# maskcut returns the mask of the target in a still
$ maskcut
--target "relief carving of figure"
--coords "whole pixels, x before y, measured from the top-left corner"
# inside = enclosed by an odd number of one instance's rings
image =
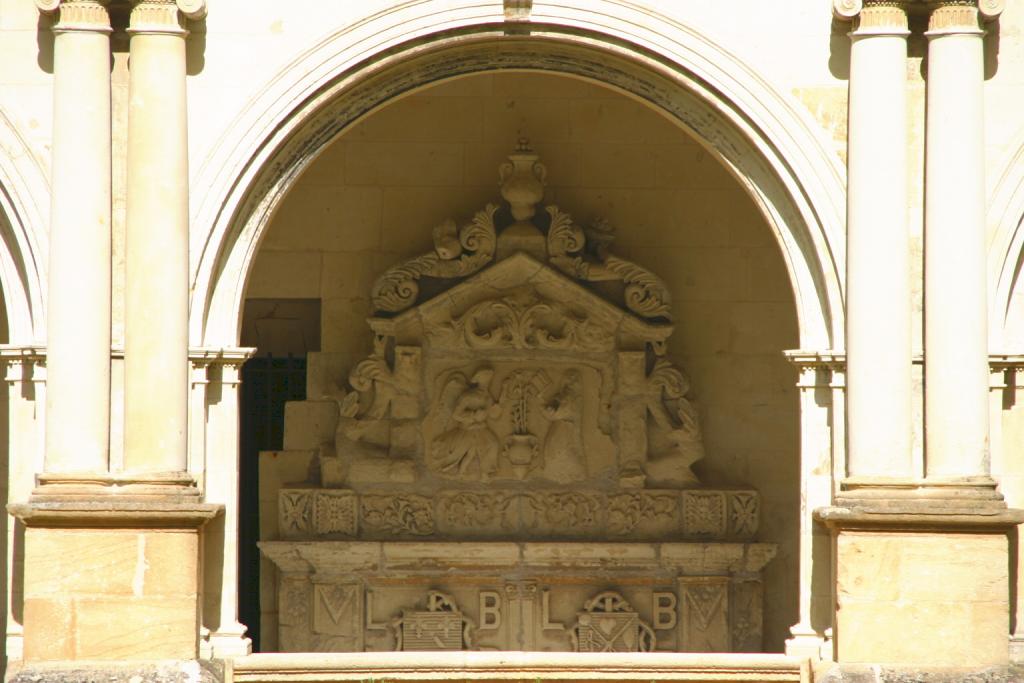
[[[561,388],[542,409],[543,415],[551,421],[544,442],[544,476],[548,479],[561,483],[569,483],[585,479],[587,474],[583,453],[581,427],[580,423],[582,415],[582,380],[578,370],[569,370],[566,374]]]
[[[662,483],[676,485],[696,484],[697,479],[689,467],[705,455],[697,411],[693,403],[686,397],[691,388],[688,379],[666,359],[658,359],[648,378],[647,406],[652,423],[648,432],[649,451],[648,474]]]
[[[445,422],[451,426],[434,440],[431,446],[431,465],[437,471],[448,476],[460,478],[478,477],[486,481],[496,474],[498,465],[499,441],[487,421],[500,416],[501,409],[491,393],[490,387],[494,373],[493,368],[485,366],[478,369],[469,380],[460,372],[453,373],[446,382],[441,395],[442,406],[450,406],[448,418]]]

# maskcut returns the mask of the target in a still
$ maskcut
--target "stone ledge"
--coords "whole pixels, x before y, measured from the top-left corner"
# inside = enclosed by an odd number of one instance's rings
[[[226,683],[224,665],[221,661],[188,660],[184,661],[135,662],[131,663],[77,661],[73,662],[61,661],[49,663],[32,663],[11,674],[6,683]]]
[[[963,505],[946,504],[942,501],[895,501],[886,503],[825,507],[814,510],[814,518],[833,529],[854,530],[919,531],[930,530],[934,531],[953,530],[981,531],[990,530],[1006,531],[1024,521],[1024,510],[979,505],[975,508]]]
[[[740,654],[594,653],[490,652],[390,652],[383,655],[379,653],[313,654],[258,654],[229,661],[225,677],[226,683],[261,683],[314,680],[320,682],[367,680],[412,681],[455,680],[472,681],[499,680],[535,680],[556,679],[561,681],[634,680],[649,682],[661,681],[757,681],[765,683],[779,681],[811,683],[810,660],[777,655]]]
[[[558,542],[475,542],[453,543],[421,542],[326,541],[312,542],[264,541],[258,544],[261,552],[282,571],[296,574],[407,571],[435,572],[438,567],[502,570],[522,566],[549,571],[585,568],[590,571],[613,568],[624,570],[655,571],[666,568],[688,575],[753,574],[760,571],[776,555],[776,545],[764,543],[742,543]]]
[[[224,505],[193,502],[173,502],[157,500],[129,500],[101,497],[88,500],[77,497],[69,500],[50,500],[11,504],[7,506],[8,512],[19,519],[28,527],[57,528],[199,528],[223,512]]]
[[[1024,665],[1017,664],[1006,666],[970,669],[940,669],[905,667],[885,667],[878,665],[831,664],[828,669],[816,671],[814,679],[816,683],[1014,683],[1024,680]]]

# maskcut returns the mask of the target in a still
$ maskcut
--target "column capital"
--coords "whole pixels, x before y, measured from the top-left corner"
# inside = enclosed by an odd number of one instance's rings
[[[129,34],[161,34],[188,35],[184,25],[186,19],[198,20],[205,18],[207,11],[206,0],[133,0],[128,29]],[[52,2],[54,0],[39,0]]]
[[[996,20],[1005,7],[1005,0],[928,0],[925,4],[929,15],[929,21],[926,36],[933,37],[944,35],[969,33],[979,34],[984,32],[981,24]]]
[[[836,18],[842,21],[852,21],[855,25],[854,35],[861,35],[865,34],[880,35],[904,34],[908,33],[908,24],[907,15],[909,0],[833,0],[833,13]]]
[[[110,0],[35,0],[36,7],[41,13],[48,14],[59,13],[59,18],[52,29],[55,33],[73,31],[110,33],[112,31],[107,6]]]

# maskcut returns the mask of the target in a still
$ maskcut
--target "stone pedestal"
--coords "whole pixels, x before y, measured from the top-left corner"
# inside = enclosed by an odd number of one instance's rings
[[[200,528],[221,511],[220,505],[117,498],[106,500],[69,498],[12,505],[8,509],[25,524],[24,593],[25,661],[193,659],[197,656]]]
[[[820,509],[817,516],[832,529],[837,554],[835,660],[844,664],[883,662],[888,665],[930,667],[977,667],[1007,663],[1009,623],[1009,530],[1024,518],[1024,513],[994,503],[923,500],[899,502],[889,501]]]

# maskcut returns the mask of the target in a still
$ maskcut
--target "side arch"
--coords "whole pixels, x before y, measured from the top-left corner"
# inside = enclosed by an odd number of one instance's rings
[[[989,204],[988,223],[996,228],[988,251],[990,306],[990,352],[1019,353],[1024,344],[1024,320],[1013,320],[1013,304],[1015,296],[1021,296],[1024,285],[1024,191],[1024,135],[997,183]]]
[[[47,226],[49,187],[42,170],[13,123],[0,110],[0,244],[0,282],[8,324],[8,343],[20,345],[39,343],[45,339],[45,299]]]
[[[419,0],[375,15],[334,33],[289,64],[238,117],[201,170],[194,186],[208,189],[197,201],[193,219],[193,295],[190,324],[193,345],[230,346],[237,344],[247,278],[263,234],[276,206],[319,152],[351,124],[394,98],[443,79],[495,69],[555,71],[599,82],[645,102],[684,127],[728,167],[760,207],[779,242],[797,302],[801,346],[814,349],[843,347],[843,216],[845,196],[841,166],[810,117],[730,53],[673,19],[617,2],[588,2],[586,7],[550,6],[534,12],[528,31],[508,31],[499,6]]]

